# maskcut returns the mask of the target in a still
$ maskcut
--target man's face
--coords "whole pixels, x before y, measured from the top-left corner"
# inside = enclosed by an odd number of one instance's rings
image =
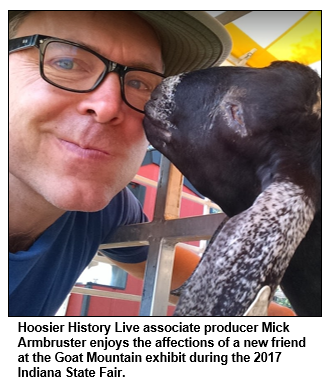
[[[89,93],[80,94],[59,89],[45,82],[39,75],[39,51],[35,48],[10,54],[10,169],[11,177],[22,191],[32,191],[53,205],[63,210],[96,211],[102,209],[133,178],[141,164],[146,150],[147,143],[142,126],[143,114],[132,110],[121,98],[119,76],[111,72],[97,89]],[[149,26],[134,14],[119,12],[80,11],[31,12],[19,28],[16,37],[39,34],[61,38],[86,45],[107,58],[118,63],[134,67],[141,67],[160,72],[162,71],[162,59],[158,40]]]

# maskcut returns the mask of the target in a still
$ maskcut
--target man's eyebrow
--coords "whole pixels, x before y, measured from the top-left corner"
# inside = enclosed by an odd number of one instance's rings
[[[134,61],[129,65],[126,66],[140,69],[143,69],[156,72],[159,72],[154,66],[145,62],[138,61]]]

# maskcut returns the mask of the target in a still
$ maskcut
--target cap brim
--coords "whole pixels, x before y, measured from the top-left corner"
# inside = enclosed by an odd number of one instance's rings
[[[163,57],[166,69],[165,73],[167,76],[199,69],[207,68],[213,66],[219,65],[227,58],[231,51],[232,43],[230,36],[224,26],[214,18],[204,11],[134,11],[151,24],[158,33],[162,42],[162,47]]]
[[[169,76],[181,73],[209,67],[219,65],[227,58],[231,51],[232,45],[231,39],[227,31],[221,23],[204,11],[133,11],[148,22],[156,31],[161,41],[163,57],[165,66],[165,75]],[[21,11],[9,11],[9,20],[16,14]]]

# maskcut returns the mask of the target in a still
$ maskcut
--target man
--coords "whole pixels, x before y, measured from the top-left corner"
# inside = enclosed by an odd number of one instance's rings
[[[147,220],[135,198],[125,188],[137,172],[145,154],[147,143],[142,126],[144,104],[157,84],[162,80],[162,73],[168,75],[217,64],[227,56],[231,46],[229,36],[222,26],[203,12],[195,12],[193,17],[184,12],[143,12],[139,15],[132,12],[94,11],[25,11],[10,20],[9,68],[10,133],[10,170],[9,261],[10,282],[9,314],[17,316],[37,316],[54,315],[82,272],[94,256],[100,243],[106,243],[118,226]],[[140,248],[109,250],[108,254],[116,264],[137,277],[143,277],[147,250]],[[198,257],[177,247],[172,288],[180,286],[198,263]],[[10,18],[18,12],[11,12]]]

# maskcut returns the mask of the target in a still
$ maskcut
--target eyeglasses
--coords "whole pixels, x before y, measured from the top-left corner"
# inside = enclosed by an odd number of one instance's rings
[[[61,89],[79,93],[86,93],[96,89],[110,72],[114,72],[118,74],[120,79],[121,95],[125,103],[133,109],[144,114],[144,107],[146,103],[150,98],[152,92],[165,77],[163,74],[145,69],[128,67],[109,60],[96,52],[82,45],[69,41],[52,37],[40,35],[32,35],[9,40],[9,53],[15,52],[33,47],[39,48],[39,65],[41,77],[47,82]]]

